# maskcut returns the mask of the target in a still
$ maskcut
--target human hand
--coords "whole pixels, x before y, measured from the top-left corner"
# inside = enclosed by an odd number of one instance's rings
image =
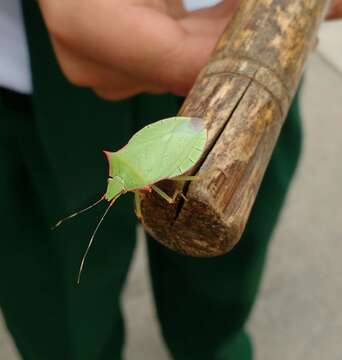
[[[331,20],[341,19],[342,17],[342,0],[333,0],[332,3],[331,8],[326,19]]]
[[[181,0],[90,0],[86,1],[76,0],[38,0],[60,65],[65,75],[73,84],[93,89],[100,97],[113,100],[120,100],[142,92],[156,93],[171,92],[178,95],[186,95],[192,86],[195,79],[202,67],[206,64],[218,38],[231,17],[238,0],[227,0],[213,7],[189,13],[183,8]]]

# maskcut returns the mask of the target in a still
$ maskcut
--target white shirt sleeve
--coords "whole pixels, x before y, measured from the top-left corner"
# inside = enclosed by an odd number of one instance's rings
[[[0,87],[4,87],[22,93],[28,94],[32,92],[32,83],[29,59],[29,54],[26,39],[24,27],[23,17],[20,0],[0,0]]]
[[[189,11],[193,11],[198,9],[206,7],[213,6],[221,2],[223,0],[183,0],[183,2],[185,9]]]

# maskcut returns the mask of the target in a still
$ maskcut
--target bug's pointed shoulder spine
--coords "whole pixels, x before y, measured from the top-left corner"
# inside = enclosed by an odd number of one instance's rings
[[[103,150],[103,154],[104,154],[107,160],[108,166],[108,172],[109,176],[112,176],[112,158],[114,153],[107,150]]]

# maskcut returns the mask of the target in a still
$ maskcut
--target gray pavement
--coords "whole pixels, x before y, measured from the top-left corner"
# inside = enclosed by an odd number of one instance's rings
[[[324,26],[321,32],[321,41],[316,52],[309,61],[302,99],[304,120],[305,139],[302,159],[279,224],[270,247],[266,270],[258,300],[248,324],[256,349],[256,360],[301,360],[307,358],[314,360],[340,360],[342,356],[342,263],[341,259],[342,249],[342,168],[341,164],[342,148],[342,22],[336,22]],[[125,312],[127,321],[128,339],[126,355],[127,360],[165,360],[169,359],[161,338],[155,316],[147,272],[145,252],[140,228],[140,240],[123,298]],[[15,360],[19,359],[4,326],[0,320],[0,360]]]

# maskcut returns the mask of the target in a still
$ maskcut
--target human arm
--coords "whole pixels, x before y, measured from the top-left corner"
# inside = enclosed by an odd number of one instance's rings
[[[120,1],[90,0],[86,1],[74,0],[40,0],[39,3],[60,65],[66,77],[75,85],[92,88],[99,96],[107,99],[118,100],[143,92],[157,93],[172,92],[178,95],[186,95],[202,67],[206,64],[218,38],[234,10],[236,1],[226,1],[211,8],[188,13],[183,8],[179,0],[130,0]]]

